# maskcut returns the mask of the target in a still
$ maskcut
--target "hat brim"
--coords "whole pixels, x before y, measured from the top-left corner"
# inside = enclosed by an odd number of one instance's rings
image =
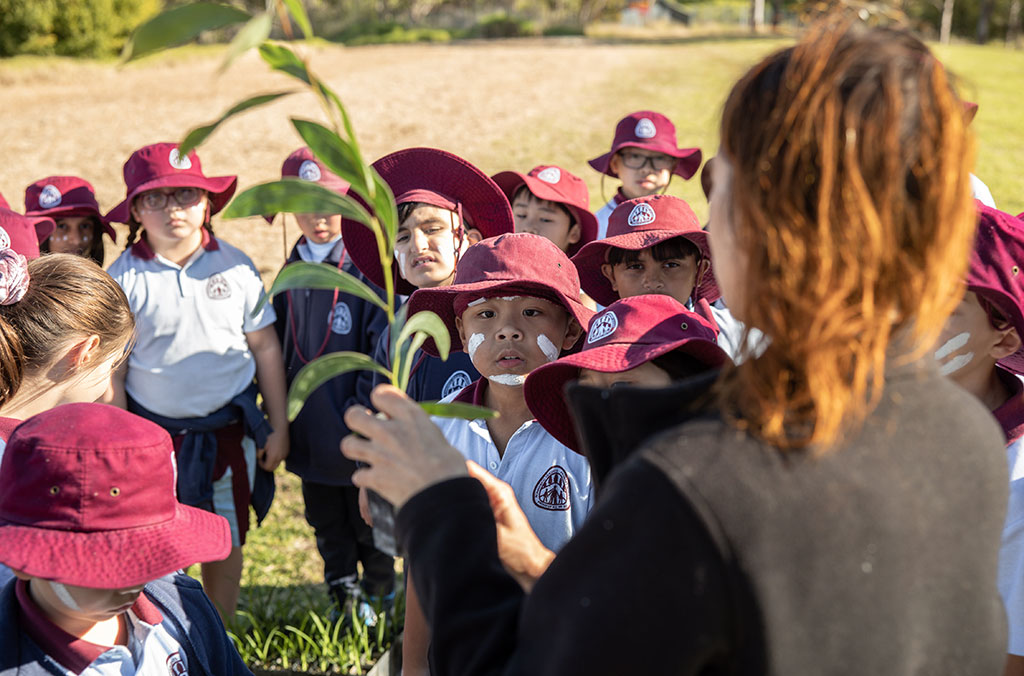
[[[55,230],[56,224],[54,220],[47,216],[25,216],[31,222],[35,229],[37,237],[38,243],[43,243],[50,237]]]
[[[54,219],[63,217],[94,216],[101,224],[106,234],[110,237],[111,241],[116,243],[116,232],[112,226],[107,221],[102,213],[98,209],[88,206],[74,206],[70,207],[56,207],[48,209],[43,209],[30,212],[26,212],[26,216],[46,216]],[[41,243],[46,240],[40,240]]]
[[[28,575],[71,585],[101,589],[116,589],[141,585],[195,563],[224,560],[231,552],[230,526],[224,518],[209,512],[179,504],[174,519],[161,524],[107,531],[79,532],[52,529],[0,521],[0,562]]]
[[[416,188],[439,193],[459,202],[467,219],[466,227],[478,230],[485,239],[514,231],[514,225],[511,208],[505,195],[493,180],[470,163],[457,156],[442,150],[427,148],[411,148],[392,153],[374,162],[372,166],[397,197]],[[374,233],[364,224],[348,219],[342,219],[342,234],[347,254],[359,270],[372,282],[381,288],[386,287]],[[410,295],[418,288],[401,277],[396,266],[392,266],[395,292],[402,295]]]
[[[618,174],[611,170],[610,164],[611,158],[623,148],[634,147],[675,157],[679,160],[672,174],[682,177],[685,181],[690,179],[700,167],[702,159],[702,151],[698,148],[677,148],[671,145],[661,144],[647,144],[635,142],[625,142],[616,145],[607,153],[588,161],[589,165],[599,172],[614,178],[618,178]]]
[[[718,345],[710,341],[696,338],[688,338],[677,341],[652,345],[611,343],[569,355],[535,369],[526,379],[524,393],[528,407],[539,423],[561,443],[579,453],[580,445],[564,393],[567,383],[578,378],[579,370],[583,368],[608,373],[620,373],[640,366],[660,356],[677,350],[693,357],[711,369],[720,367],[728,361],[728,356]]]
[[[694,290],[694,298],[715,302],[721,295],[715,280],[707,238],[707,233],[702,230],[683,231],[675,230],[650,230],[627,233],[607,238],[587,244],[571,259],[579,273],[582,290],[601,305],[608,306],[620,298],[602,271],[602,265],[607,263],[608,249],[615,248],[636,251],[652,247],[662,242],[678,237],[685,237],[700,249],[703,258],[709,263],[700,284]]]
[[[456,327],[455,297],[462,293],[491,292],[507,287],[522,289],[535,288],[544,295],[554,295],[574,319],[585,329],[594,313],[580,302],[580,298],[569,298],[542,280],[515,279],[513,280],[486,280],[478,282],[419,290],[415,291],[409,299],[409,318],[419,311],[431,311],[436,313],[448,328],[451,341],[451,351],[463,351],[464,348]],[[439,356],[435,343],[432,339],[427,339],[423,346],[424,351],[433,356]]]
[[[566,200],[566,196],[559,191],[551,184],[534,177],[516,172],[508,171],[496,174],[492,178],[506,196],[510,203],[515,193],[523,185],[527,186],[531,193],[540,199],[562,204],[572,213],[576,222],[580,227],[580,237],[578,241],[570,245],[566,253],[571,259],[582,247],[596,239],[598,231],[598,222],[596,216],[584,206],[571,203]]]
[[[104,217],[106,222],[125,223],[130,222],[132,200],[142,192],[162,188],[192,187],[204,190],[208,193],[211,215],[218,213],[227,205],[237,188],[237,176],[221,176],[207,177],[184,173],[178,173],[165,176],[161,176],[137,185],[124,200],[108,212]]]

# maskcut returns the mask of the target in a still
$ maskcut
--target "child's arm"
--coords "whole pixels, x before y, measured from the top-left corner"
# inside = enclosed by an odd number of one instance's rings
[[[286,397],[287,392],[282,352],[274,326],[269,325],[261,329],[246,333],[246,340],[255,360],[257,381],[273,431],[269,437],[264,448],[260,449],[259,461],[262,468],[272,472],[288,455],[289,445]]]
[[[429,676],[428,654],[430,642],[430,632],[416,592],[411,574],[411,569],[406,561],[405,573],[406,577],[406,596],[404,630],[402,650],[402,672],[404,676]]]

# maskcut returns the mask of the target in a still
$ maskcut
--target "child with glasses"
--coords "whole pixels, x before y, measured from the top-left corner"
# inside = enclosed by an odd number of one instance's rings
[[[209,218],[227,205],[238,183],[235,176],[205,177],[195,151],[181,156],[175,144],[159,143],[136,150],[123,167],[127,196],[105,219],[130,225],[127,248],[108,270],[124,290],[136,319],[137,339],[126,363],[114,379],[114,402],[163,426],[173,437],[178,464],[178,495],[181,502],[226,516],[231,526],[232,550],[226,560],[202,565],[204,587],[224,617],[232,616],[237,605],[242,567],[242,554],[251,503],[260,521],[267,514],[273,495],[273,472],[289,450],[284,366],[271,305],[253,313],[265,293],[259,273],[245,253],[213,236]],[[255,399],[261,393],[269,424]]]
[[[589,161],[590,166],[601,173],[603,186],[603,176],[610,176],[621,180],[621,186],[611,200],[596,213],[598,224],[597,240],[606,237],[609,216],[616,206],[627,200],[664,193],[674,174],[686,179],[691,178],[700,166],[702,155],[699,148],[677,148],[675,126],[665,115],[651,111],[639,111],[629,114],[618,122],[610,151]]]

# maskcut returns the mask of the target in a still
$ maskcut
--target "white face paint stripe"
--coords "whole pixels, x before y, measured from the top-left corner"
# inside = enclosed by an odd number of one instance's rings
[[[486,302],[486,298],[482,297],[468,303],[468,307],[472,307],[480,304]]]
[[[506,374],[500,374],[496,375],[488,376],[488,380],[497,384],[514,387],[520,387],[524,385],[526,379],[526,375]]]
[[[972,351],[965,354],[957,356],[945,363],[939,369],[940,375],[948,376],[961,369],[972,361],[974,354]]]
[[[540,334],[537,338],[537,342],[538,346],[545,356],[548,362],[552,362],[558,359],[560,351],[546,335]]]
[[[396,252],[396,256],[398,257],[399,269],[399,275],[403,280],[407,280],[405,269],[405,265],[407,256],[403,253]]]
[[[501,300],[510,302],[519,300],[522,297],[518,296],[509,296],[507,297],[501,297]]]
[[[485,338],[483,334],[479,333],[476,333],[471,335],[466,345],[466,351],[469,355],[472,362],[476,351],[483,342],[484,342]]]
[[[971,337],[969,332],[963,332],[952,338],[936,351],[934,355],[937,360],[941,360],[961,348],[965,346]]]
[[[61,602],[70,609],[74,611],[80,611],[81,609],[70,593],[68,589],[61,583],[53,581],[47,581],[54,593]]]

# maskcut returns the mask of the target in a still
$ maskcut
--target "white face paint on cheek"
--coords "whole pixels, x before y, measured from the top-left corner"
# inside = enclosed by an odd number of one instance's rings
[[[476,352],[479,347],[485,340],[484,335],[480,333],[476,333],[471,335],[466,344],[466,350],[470,357],[471,361],[472,361]]]
[[[974,355],[973,351],[968,353],[955,357],[942,365],[939,371],[942,376],[948,376],[963,368],[972,361]]]
[[[964,332],[955,336],[948,341],[934,353],[935,359],[941,360],[967,344],[971,337],[970,332]]]
[[[72,611],[80,611],[81,609],[68,590],[62,583],[51,581],[47,581],[54,593],[60,601]]]
[[[558,359],[560,351],[546,335],[540,334],[537,338],[537,342],[538,346],[550,363]]]
[[[489,380],[494,383],[512,387],[520,387],[524,385],[526,379],[526,375],[506,374],[500,374],[496,375],[488,376]]]
[[[406,254],[404,253],[396,252],[396,257],[398,258],[399,274],[403,280],[407,280],[407,277],[405,271]]]

